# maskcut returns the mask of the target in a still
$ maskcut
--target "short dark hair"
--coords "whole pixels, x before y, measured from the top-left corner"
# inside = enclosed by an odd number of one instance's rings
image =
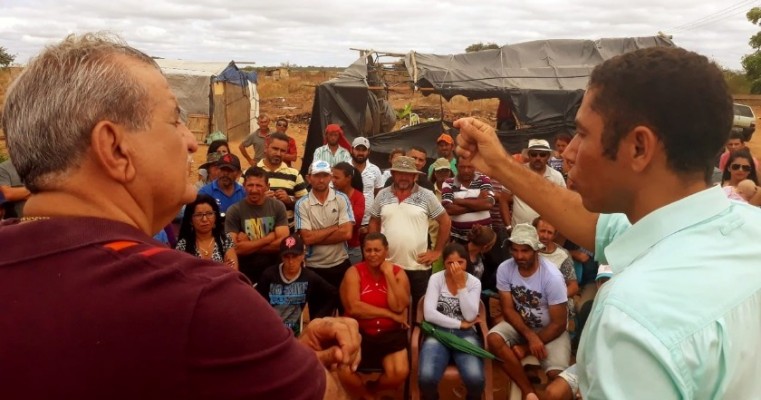
[[[421,152],[427,156],[427,151],[423,148],[419,146],[415,145],[410,147],[410,151],[413,150]]]
[[[573,137],[570,133],[563,131],[561,131],[555,135],[553,142],[560,140],[570,143],[573,138]]]
[[[637,126],[645,126],[651,129],[664,144],[668,167],[677,174],[703,173],[705,180],[710,181],[715,156],[726,142],[733,121],[733,101],[721,70],[704,56],[680,48],[652,47],[624,54],[610,59],[596,67],[590,76],[589,89],[597,90],[591,108],[600,114],[604,123],[602,138],[603,154],[610,159],[615,159],[621,138]]]
[[[735,130],[731,131],[727,140],[738,139],[742,142],[744,143],[745,142],[745,138],[744,134],[740,131],[733,131]]]
[[[532,222],[532,226],[538,230],[538,225],[540,221],[552,226],[556,233],[557,233],[557,229],[554,224],[553,224],[546,219],[541,216],[537,216]]]
[[[282,117],[281,117],[276,120],[276,124],[282,122],[284,122],[286,127],[290,126],[288,120]]]
[[[266,184],[268,184],[268,175],[266,171],[262,168],[257,166],[252,166],[245,171],[244,176],[244,181],[251,177],[259,178],[263,178]]]
[[[363,242],[363,247],[368,241],[379,240],[380,240],[385,248],[388,248],[389,244],[387,239],[386,237],[383,233],[377,232],[371,232],[373,233],[369,233],[364,237]]]
[[[267,139],[267,144],[271,143],[273,140],[277,140],[284,141],[288,144],[290,142],[289,138],[286,134],[279,132],[272,132],[274,133],[270,133]]]

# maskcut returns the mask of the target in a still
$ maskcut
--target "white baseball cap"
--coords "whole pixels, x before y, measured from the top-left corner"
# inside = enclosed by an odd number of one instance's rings
[[[368,139],[360,136],[360,137],[355,138],[352,143],[352,148],[355,148],[359,146],[363,146],[367,148],[368,150],[370,147],[370,143]]]
[[[321,160],[317,160],[312,163],[308,172],[313,175],[315,174],[324,173],[331,174],[332,170],[331,165],[327,161]]]

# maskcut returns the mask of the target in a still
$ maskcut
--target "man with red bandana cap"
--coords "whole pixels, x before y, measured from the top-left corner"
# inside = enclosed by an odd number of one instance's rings
[[[337,124],[329,124],[326,128],[325,132],[324,145],[316,149],[313,157],[313,161],[321,160],[329,163],[331,167],[341,162],[351,163],[352,160],[350,150],[350,145],[344,135],[342,128]]]

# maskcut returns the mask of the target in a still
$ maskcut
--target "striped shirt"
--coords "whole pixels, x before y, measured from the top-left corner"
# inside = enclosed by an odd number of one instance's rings
[[[382,173],[378,167],[367,160],[365,167],[361,174],[363,183],[363,193],[367,207],[365,207],[365,211],[360,225],[366,225],[369,223],[370,215],[370,211],[369,209],[373,202],[375,197],[375,189],[382,189],[385,182],[382,177]]]
[[[401,266],[406,270],[427,270],[432,267],[417,263],[417,256],[428,250],[428,220],[438,218],[445,210],[432,191],[415,185],[410,196],[400,202],[393,190],[393,186],[384,188],[377,194],[370,211],[371,218],[379,218],[381,223],[381,231],[387,237],[389,244],[388,258],[393,262]]]
[[[327,144],[317,148],[314,152],[313,161],[322,160],[328,162],[332,167],[341,162],[346,162],[351,163],[352,160],[350,152],[342,147],[340,145],[334,155]]]
[[[442,205],[453,204],[455,199],[476,199],[480,197],[482,192],[486,192],[489,200],[493,205],[494,199],[490,178],[485,175],[476,175],[467,187],[463,187],[462,183],[456,178],[449,178],[442,184]],[[482,211],[473,211],[458,215],[451,215],[452,225],[451,236],[462,241],[467,241],[467,235],[472,226],[476,224],[487,226],[491,226],[491,217],[490,210],[484,210]]]
[[[288,196],[291,196],[295,200],[308,194],[305,182],[299,172],[295,169],[287,166],[283,161],[276,170],[270,170],[265,164],[263,159],[257,165],[267,172],[268,179],[270,190],[275,191],[281,189],[285,190]],[[294,213],[292,209],[287,209],[288,223],[289,227],[293,229],[294,223]]]
[[[492,226],[494,229],[496,231],[505,227],[505,223],[502,217],[500,210],[499,202],[495,200],[494,204],[490,211],[492,222]],[[501,194],[508,193],[500,182],[494,179],[490,178],[491,183],[493,192],[495,196]]]

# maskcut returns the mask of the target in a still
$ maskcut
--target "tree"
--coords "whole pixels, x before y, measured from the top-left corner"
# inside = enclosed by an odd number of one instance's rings
[[[9,53],[8,52],[4,47],[0,46],[0,67],[4,68],[9,66],[9,65],[15,61],[16,56]]]
[[[501,47],[500,46],[493,42],[484,44],[485,43],[480,42],[469,45],[465,50],[466,53],[474,52],[491,49],[498,49]]]
[[[754,50],[753,53],[743,56],[741,63],[745,71],[746,76],[750,84],[750,91],[754,94],[761,94],[761,31],[750,37],[749,44]],[[753,7],[746,15],[748,20],[755,25],[758,25],[761,20],[761,8],[757,7]]]

